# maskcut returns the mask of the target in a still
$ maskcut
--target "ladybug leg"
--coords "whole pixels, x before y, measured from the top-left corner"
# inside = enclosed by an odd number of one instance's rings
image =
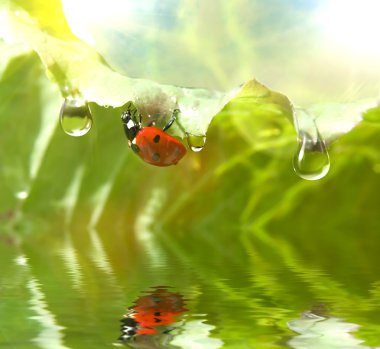
[[[167,124],[163,127],[163,131],[165,131],[170,128],[176,119],[178,114],[179,114],[180,110],[178,109],[174,109],[171,119],[169,120]]]

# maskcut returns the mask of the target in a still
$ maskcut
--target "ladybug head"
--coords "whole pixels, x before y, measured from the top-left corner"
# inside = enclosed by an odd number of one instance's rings
[[[121,118],[124,127],[124,131],[127,138],[131,143],[141,128],[140,124],[135,121],[133,117],[130,109],[128,109],[122,113]]]

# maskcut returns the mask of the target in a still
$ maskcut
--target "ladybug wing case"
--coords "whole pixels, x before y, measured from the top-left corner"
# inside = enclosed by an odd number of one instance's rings
[[[146,162],[158,166],[169,166],[175,164],[177,164],[186,153],[186,149],[180,141],[161,130],[153,127],[145,127],[138,133],[133,143],[137,146],[135,152]]]

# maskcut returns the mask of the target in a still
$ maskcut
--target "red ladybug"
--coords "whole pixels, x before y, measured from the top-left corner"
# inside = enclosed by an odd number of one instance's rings
[[[178,293],[169,292],[166,288],[157,288],[154,292],[148,295],[140,297],[137,301],[135,307],[133,308],[134,314],[134,318],[139,324],[140,328],[137,333],[141,334],[148,333],[155,333],[159,331],[154,327],[168,325],[176,321],[176,317],[182,314],[187,309],[185,309],[182,296]]]
[[[178,293],[168,291],[165,287],[158,287],[151,293],[140,296],[132,307],[130,307],[128,312],[121,321],[121,328],[122,334],[119,338],[119,340],[125,341],[138,335],[149,335],[163,333],[168,333],[172,329],[168,325],[175,323],[180,315],[184,314],[187,310],[185,307],[185,302],[182,295]]]
[[[177,108],[173,113],[173,115],[169,121],[162,130],[150,125],[142,128],[141,119],[141,113],[139,116],[139,122],[136,121],[137,110],[132,110],[130,103],[127,110],[123,112],[121,117],[128,143],[130,147],[141,159],[150,164],[161,167],[173,165],[178,163],[186,153],[186,148],[179,140],[171,136],[165,132],[175,121],[179,111]]]

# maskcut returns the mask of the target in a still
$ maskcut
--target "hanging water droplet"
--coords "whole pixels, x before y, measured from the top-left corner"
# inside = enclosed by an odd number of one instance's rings
[[[188,133],[187,134],[187,141],[190,148],[193,152],[197,152],[201,151],[204,147],[206,142],[206,136],[204,135],[196,135]]]
[[[330,168],[330,160],[324,139],[321,136],[317,129],[317,138],[315,141],[308,133],[301,131],[299,132],[298,147],[293,160],[293,166],[297,175],[302,178],[308,180],[318,180],[326,176]]]
[[[82,136],[88,133],[92,126],[93,122],[90,109],[88,103],[84,100],[80,98],[73,97],[69,97],[65,99],[60,112],[60,123],[62,128],[65,133],[71,136],[77,137]]]

